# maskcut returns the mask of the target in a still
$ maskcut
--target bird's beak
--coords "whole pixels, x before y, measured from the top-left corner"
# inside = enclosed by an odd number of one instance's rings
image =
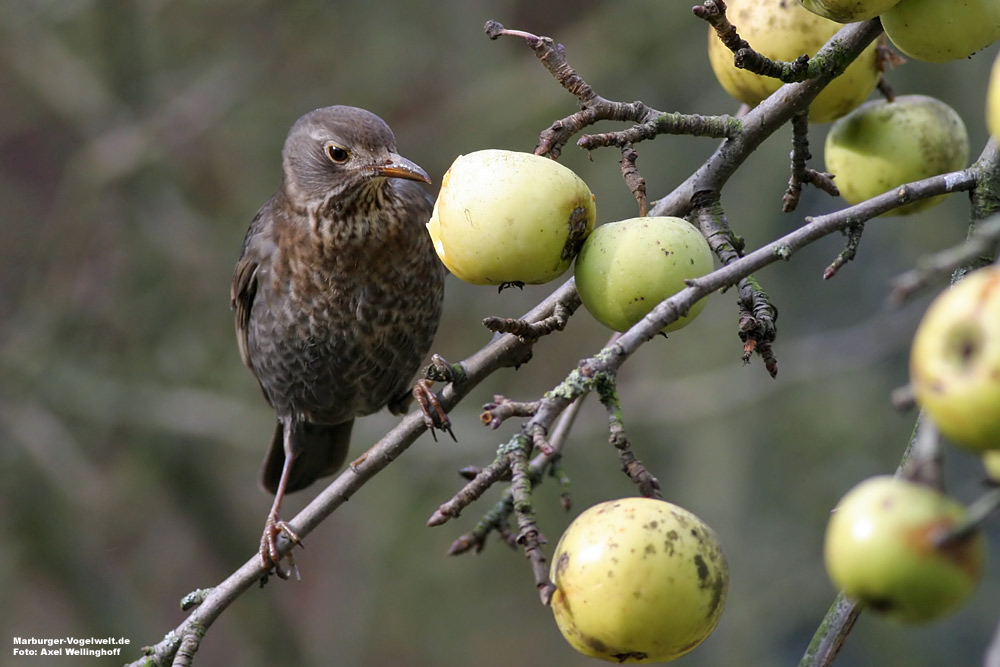
[[[398,178],[423,182],[431,185],[431,180],[427,173],[419,166],[413,162],[405,158],[394,153],[390,153],[388,158],[385,163],[375,165],[373,170],[376,176],[380,176],[390,178]]]

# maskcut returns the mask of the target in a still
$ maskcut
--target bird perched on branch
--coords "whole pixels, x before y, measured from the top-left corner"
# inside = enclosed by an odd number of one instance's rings
[[[283,178],[280,188],[257,213],[248,230],[234,274],[231,296],[240,353],[279,419],[261,470],[261,485],[275,496],[259,547],[263,564],[285,579],[289,573],[281,564],[276,540],[282,532],[295,544],[299,538],[278,513],[284,496],[338,470],[346,459],[353,420],[387,407],[395,414],[403,414],[410,403],[412,378],[429,349],[440,318],[445,273],[424,226],[433,211],[431,197],[419,183],[431,183],[424,169],[398,154],[393,133],[382,119],[358,107],[332,106],[306,113],[290,129],[282,154]],[[432,405],[420,402],[437,427],[448,430],[447,419],[427,385],[419,382],[412,392],[425,392]]]

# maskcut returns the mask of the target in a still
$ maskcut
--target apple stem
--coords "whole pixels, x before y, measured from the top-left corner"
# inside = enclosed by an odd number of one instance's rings
[[[956,525],[949,531],[938,538],[935,545],[939,549],[968,538],[975,534],[990,517],[1000,509],[1000,486],[989,490],[974,501],[967,508],[968,516],[964,522]]]

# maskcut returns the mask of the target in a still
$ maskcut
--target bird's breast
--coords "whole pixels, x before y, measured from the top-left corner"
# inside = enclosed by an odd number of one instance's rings
[[[404,242],[391,236],[374,237],[360,246],[338,247],[314,234],[293,244],[279,243],[277,257],[250,315],[249,344],[256,374],[273,405],[280,412],[304,414],[312,421],[336,422],[376,411],[407,387],[430,346],[439,319],[443,289],[443,271],[423,228],[422,235]]]

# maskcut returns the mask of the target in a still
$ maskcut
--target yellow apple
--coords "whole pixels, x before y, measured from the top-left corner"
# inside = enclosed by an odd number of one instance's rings
[[[673,217],[639,217],[598,226],[584,244],[576,261],[575,274],[577,289],[583,304],[595,319],[613,330],[626,331],[662,301],[686,287],[685,280],[701,276],[713,270],[713,254],[701,232],[685,220]],[[666,327],[663,331],[673,331],[686,326],[702,311],[705,299],[695,303],[686,314]]]
[[[920,95],[899,96],[892,102],[881,100],[868,102],[835,123],[826,137],[825,150],[826,170],[834,174],[842,197],[851,204],[859,203],[904,184],[932,176],[965,168],[968,159],[969,143],[966,127],[958,113],[940,100]],[[944,195],[908,203],[893,210],[891,214],[904,215],[925,210],[944,200]]]
[[[566,530],[555,549],[550,576],[556,588],[550,603],[559,629],[573,648],[586,655],[618,663],[666,662],[689,652],[702,642],[716,626],[725,605],[729,576],[728,567],[716,534],[695,515],[678,506],[658,499],[627,498],[598,504],[579,515]]]
[[[898,478],[879,476],[863,481],[846,494],[834,510],[826,530],[824,552],[826,568],[832,582],[849,597],[863,602],[876,611],[903,622],[926,622],[952,612],[971,595],[980,576],[985,555],[985,542],[981,533],[941,545],[940,541],[953,528],[963,523],[967,516],[965,507],[934,489]]]
[[[932,302],[918,326],[911,349],[910,364],[910,379],[917,401],[933,419],[942,433],[956,444],[976,451],[1000,449],[1000,267],[992,265],[970,273]]]
[[[1000,142],[1000,56],[999,54],[993,65],[988,86],[987,98],[986,119],[988,129],[995,140]]]
[[[1000,3],[995,0],[900,0],[895,6],[881,15],[881,21],[886,34],[895,46],[908,56],[921,60],[940,63],[964,58],[1000,39]]]
[[[990,480],[996,484],[1000,484],[1000,450],[989,450],[982,453],[982,459],[984,467]]]
[[[550,159],[527,153],[498,150],[484,150],[457,157],[445,175],[427,228],[441,262],[457,277],[469,283],[498,285],[510,283],[540,284],[553,280],[568,269],[584,240],[593,228],[596,218],[595,198],[584,181],[568,168]]]
[[[788,0],[727,0],[727,15],[736,26],[740,34],[755,50],[771,59],[791,61],[804,54],[812,56],[843,26],[804,9],[799,3]],[[829,122],[844,115],[866,100],[874,89],[881,75],[877,61],[876,44],[872,42],[842,74],[832,81],[810,105],[809,116],[813,122]],[[733,62],[733,53],[721,43],[714,30],[710,28],[708,47],[710,64],[716,77],[725,90],[735,98],[749,105],[756,105],[776,91],[783,84],[777,79],[762,76],[736,67]]]
[[[800,0],[803,7],[820,16],[841,23],[849,23],[867,20],[878,16],[898,3],[901,0]]]

